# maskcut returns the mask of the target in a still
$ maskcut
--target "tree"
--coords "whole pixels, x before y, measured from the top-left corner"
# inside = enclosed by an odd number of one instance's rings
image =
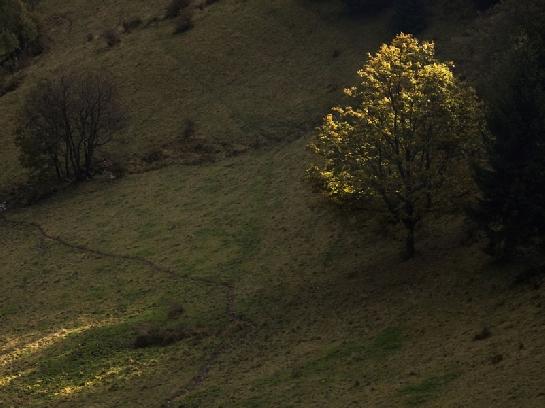
[[[499,2],[499,0],[473,0],[473,2],[476,8],[481,11],[490,8]]]
[[[0,65],[12,60],[25,51],[37,44],[39,35],[36,23],[30,14],[25,3],[18,0],[0,0]]]
[[[481,190],[481,197],[476,207],[471,209],[470,214],[486,234],[488,241],[487,252],[500,259],[509,259],[520,249],[542,246],[545,235],[545,123],[545,34],[542,29],[545,24],[545,3],[535,0],[524,2],[507,1],[499,6],[498,14],[493,21],[497,25],[489,33],[491,37],[503,36],[501,47],[486,55],[494,63],[483,86],[488,106],[487,120],[491,134],[487,142],[488,162],[476,170],[476,180]]]
[[[423,0],[395,0],[394,5],[394,11],[392,19],[392,25],[395,31],[398,32],[417,34],[424,30],[427,25],[427,19],[428,11],[426,2]]]
[[[381,11],[386,8],[390,6],[393,0],[343,0],[348,10],[353,13],[375,13]]]
[[[123,125],[123,115],[119,106],[115,84],[109,75],[96,72],[87,72],[64,75],[38,84],[29,94],[24,102],[16,138],[16,142],[21,149],[21,163],[30,170],[32,175],[45,178],[55,175],[60,180],[78,181],[93,177],[96,150],[111,141],[113,136]]]
[[[343,202],[363,202],[368,206],[378,203],[380,209],[388,212],[395,222],[403,223],[407,231],[406,244],[407,257],[413,257],[415,252],[415,230],[426,213],[443,207],[457,197],[462,197],[472,186],[468,162],[469,156],[478,154],[482,122],[479,104],[473,90],[456,79],[449,63],[442,63],[436,58],[434,43],[420,42],[411,35],[399,34],[390,45],[383,45],[375,55],[368,55],[368,61],[359,72],[360,83],[344,92],[355,102],[353,106],[335,108],[326,118],[311,148],[321,160],[310,168],[310,172],[330,196]]]

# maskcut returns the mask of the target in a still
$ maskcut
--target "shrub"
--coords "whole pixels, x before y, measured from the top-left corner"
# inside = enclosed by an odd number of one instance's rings
[[[189,119],[184,122],[184,123],[180,137],[181,142],[182,141],[187,141],[193,139],[195,135],[196,130],[195,129],[195,123],[193,120]]]
[[[190,6],[191,0],[171,0],[167,7],[167,8],[165,12],[165,18],[168,19],[172,19],[178,17],[184,9],[188,8]]]
[[[140,329],[140,333],[137,334],[134,341],[134,348],[163,347],[173,344],[190,336],[192,334],[182,325],[172,327],[157,327]]]
[[[128,20],[124,20],[122,23],[123,30],[125,33],[129,33],[135,29],[141,26],[143,23],[142,19],[138,17],[135,17]]]
[[[152,151],[145,153],[142,157],[142,159],[145,163],[150,164],[161,161],[165,159],[165,157],[164,153],[160,150],[152,150]]]
[[[108,29],[103,32],[102,36],[106,43],[108,47],[113,47],[117,45],[121,42],[121,38],[120,34],[117,30],[113,29]]]
[[[193,27],[193,10],[188,8],[183,11],[177,18],[175,23],[174,34],[180,34],[185,32],[189,30]]]

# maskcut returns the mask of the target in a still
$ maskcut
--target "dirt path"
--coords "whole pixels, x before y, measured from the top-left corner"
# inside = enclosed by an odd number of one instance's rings
[[[224,313],[230,323],[219,336],[222,339],[220,345],[206,356],[205,360],[194,377],[186,384],[168,398],[162,405],[162,407],[169,407],[174,400],[180,398],[205,382],[211,369],[216,363],[220,356],[227,351],[227,342],[229,335],[229,330],[235,325],[256,326],[253,322],[237,314],[235,309],[236,297],[235,289],[234,285],[228,282],[220,281],[199,277],[190,276],[186,273],[181,274],[170,268],[156,263],[146,258],[135,256],[111,253],[89,247],[81,244],[69,242],[60,237],[52,235],[45,230],[41,225],[33,222],[17,221],[9,219],[4,215],[0,213],[0,218],[5,224],[10,225],[16,228],[24,228],[36,230],[42,238],[56,243],[72,250],[94,255],[98,257],[111,259],[126,262],[127,261],[143,265],[156,272],[165,274],[173,278],[180,279],[184,279],[195,283],[218,287],[222,289],[226,294],[227,300]]]

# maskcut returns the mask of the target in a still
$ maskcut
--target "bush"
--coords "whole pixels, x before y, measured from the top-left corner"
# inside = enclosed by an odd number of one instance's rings
[[[146,328],[140,329],[140,331],[135,338],[134,343],[134,348],[161,347],[165,347],[180,341],[190,336],[192,334],[182,325],[172,327],[162,327]]]
[[[181,142],[182,141],[187,141],[193,139],[195,136],[196,131],[195,128],[195,123],[193,120],[189,119],[184,122],[184,123],[180,137]]]
[[[125,33],[129,33],[135,29],[141,26],[143,23],[142,19],[138,17],[135,17],[128,20],[124,20],[122,23],[123,30]]]
[[[108,29],[103,32],[102,36],[106,43],[108,47],[113,47],[117,45],[121,42],[121,38],[120,34],[117,30],[113,29]]]
[[[175,34],[180,34],[185,32],[189,30],[193,27],[193,12],[192,10],[188,8],[183,11],[176,20],[175,24],[174,33]]]
[[[184,9],[188,8],[190,6],[191,0],[171,0],[167,7],[167,8],[165,12],[165,18],[168,19],[172,19],[178,17]]]

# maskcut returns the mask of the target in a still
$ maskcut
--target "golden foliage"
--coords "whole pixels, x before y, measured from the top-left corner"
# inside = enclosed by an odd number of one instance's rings
[[[369,54],[367,63],[358,71],[359,83],[344,91],[354,102],[353,106],[336,107],[327,115],[311,148],[322,160],[309,171],[320,180],[325,190],[333,197],[355,199],[381,198],[398,221],[418,223],[424,211],[464,193],[470,187],[469,158],[479,152],[483,120],[479,103],[473,90],[455,77],[452,63],[439,61],[436,56],[434,42],[420,42],[411,35],[399,34],[390,45],[383,45],[375,55]]]

